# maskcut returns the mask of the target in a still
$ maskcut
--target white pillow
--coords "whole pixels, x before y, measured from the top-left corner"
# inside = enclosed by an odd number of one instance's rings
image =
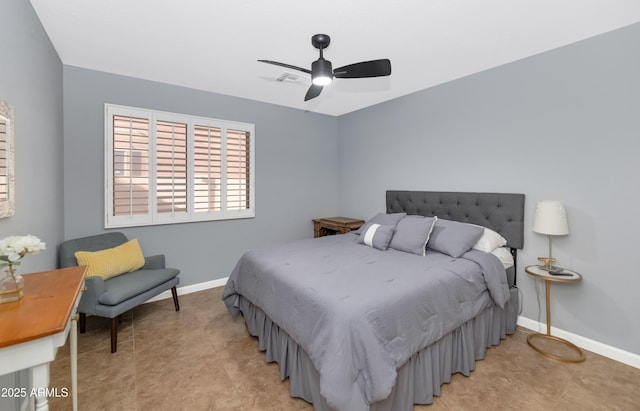
[[[503,238],[500,234],[488,228],[484,227],[484,233],[472,248],[482,251],[490,253],[494,250],[507,244],[507,240]]]
[[[506,270],[507,269],[514,265],[514,261],[513,256],[510,251],[507,247],[499,247],[492,251],[491,254],[492,254],[499,258]]]

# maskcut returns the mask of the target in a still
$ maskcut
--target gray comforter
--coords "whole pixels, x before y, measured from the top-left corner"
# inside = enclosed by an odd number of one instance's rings
[[[348,234],[306,240],[249,251],[242,256],[229,278],[223,294],[223,301],[234,318],[241,314],[237,305],[238,295],[243,296],[265,312],[279,327],[287,332],[306,352],[319,372],[321,393],[331,405],[339,410],[367,410],[371,403],[384,399],[390,394],[396,379],[396,370],[414,354],[474,317],[481,311],[492,304],[503,306],[509,295],[505,271],[499,260],[493,255],[473,250],[457,259],[435,252],[429,252],[424,257],[393,250],[381,251],[356,243],[357,235]]]

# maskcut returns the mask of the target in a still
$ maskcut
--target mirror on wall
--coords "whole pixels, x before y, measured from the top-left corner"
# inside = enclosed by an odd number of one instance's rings
[[[15,210],[14,183],[14,129],[13,108],[6,102],[0,99],[0,218],[4,218],[13,215]]]

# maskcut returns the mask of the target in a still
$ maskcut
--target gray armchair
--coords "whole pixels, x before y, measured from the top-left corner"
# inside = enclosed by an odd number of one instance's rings
[[[176,287],[179,283],[178,275],[180,270],[172,268],[166,268],[164,255],[155,255],[145,258],[145,264],[141,269],[105,280],[98,276],[90,276],[85,279],[86,290],[81,297],[78,309],[80,316],[80,332],[84,334],[86,327],[86,315],[93,315],[111,319],[111,353],[117,352],[117,338],[118,316],[166,290],[171,289],[176,312],[180,310]],[[128,241],[127,237],[118,231],[98,235],[69,240],[62,243],[59,248],[60,267],[64,268],[78,265],[75,256],[75,251],[97,251],[115,247]]]

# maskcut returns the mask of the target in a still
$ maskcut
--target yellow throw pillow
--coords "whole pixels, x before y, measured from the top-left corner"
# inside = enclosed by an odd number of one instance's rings
[[[134,271],[140,268],[144,265],[145,261],[137,239],[133,239],[116,247],[108,249],[93,252],[83,251],[79,251],[74,254],[77,260],[79,266],[88,265],[86,276],[100,276],[105,280],[122,274]]]

